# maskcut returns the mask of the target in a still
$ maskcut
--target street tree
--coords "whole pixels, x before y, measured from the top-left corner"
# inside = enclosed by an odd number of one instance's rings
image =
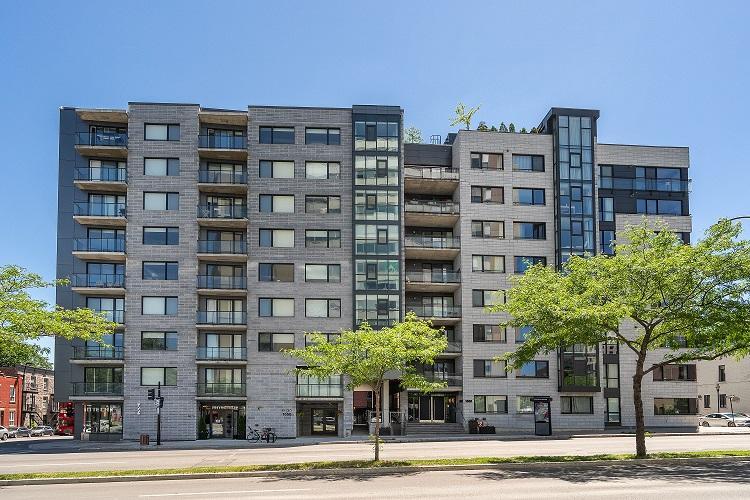
[[[423,141],[421,131],[418,127],[411,126],[404,129],[404,143],[412,143],[421,144]]]
[[[4,365],[29,364],[41,367],[50,367],[47,358],[48,351],[32,342],[44,336],[58,336],[70,339],[77,338],[88,340],[101,341],[103,335],[114,331],[116,325],[88,308],[67,309],[59,307],[52,307],[44,301],[32,298],[29,290],[67,285],[67,280],[46,281],[41,276],[16,265],[0,266],[0,366]]]
[[[349,390],[361,385],[368,385],[373,390],[375,411],[374,439],[375,461],[379,461],[380,451],[381,407],[380,398],[381,389],[390,377],[398,377],[403,388],[413,388],[428,392],[444,387],[443,383],[430,381],[418,373],[417,367],[421,365],[431,365],[436,357],[447,348],[446,333],[441,329],[433,328],[430,322],[420,319],[411,311],[402,322],[396,322],[390,327],[374,330],[365,321],[355,330],[343,330],[337,338],[330,340],[320,333],[311,333],[311,344],[304,348],[287,350],[286,354],[302,361],[307,366],[295,369],[296,373],[319,378],[342,375]]]
[[[577,344],[596,345],[606,342],[615,342],[633,352],[636,361],[632,384],[636,422],[636,456],[643,459],[646,455],[642,382],[645,375],[664,365],[680,364],[729,356],[741,357],[750,353],[750,241],[739,239],[741,227],[723,219],[707,230],[703,239],[693,245],[685,244],[662,223],[655,227],[644,220],[642,224],[630,227],[617,237],[613,256],[601,255],[582,257],[572,256],[560,271],[537,263],[515,280],[505,303],[492,306],[492,311],[508,313],[510,319],[503,325],[517,327],[532,327],[524,343],[505,357],[510,367],[517,368],[541,352],[552,352],[562,347]]]
[[[459,103],[455,110],[455,116],[452,122],[451,121],[451,126],[454,126],[460,123],[466,125],[466,130],[470,130],[471,122],[474,114],[479,110],[480,106],[478,106],[471,108],[467,108],[463,103]]]

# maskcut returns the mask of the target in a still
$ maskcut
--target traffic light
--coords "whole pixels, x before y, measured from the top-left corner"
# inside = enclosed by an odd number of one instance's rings
[[[148,400],[155,400],[156,398],[155,389],[148,389]]]
[[[164,403],[164,397],[159,397],[159,408],[162,408]]]

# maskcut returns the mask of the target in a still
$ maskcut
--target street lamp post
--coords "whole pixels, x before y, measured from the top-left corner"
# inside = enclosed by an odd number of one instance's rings
[[[744,219],[750,219],[750,215],[745,215],[747,216],[740,216],[734,217],[727,219],[730,221],[734,221]]]
[[[720,385],[718,382],[715,387],[716,388],[717,396],[717,413],[719,413],[721,412],[720,405]]]
[[[736,426],[733,408],[733,400],[735,396],[733,395],[729,395],[730,406],[730,410],[732,415],[732,423]]]

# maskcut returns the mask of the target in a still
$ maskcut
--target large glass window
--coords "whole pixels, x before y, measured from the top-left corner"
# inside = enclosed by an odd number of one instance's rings
[[[308,161],[305,165],[307,179],[314,179],[318,180],[329,179],[338,179],[340,176],[340,162],[318,162]]]
[[[259,316],[264,317],[294,317],[294,298],[259,298]]]
[[[589,396],[560,396],[561,412],[563,414],[593,414],[593,398]]]
[[[663,200],[641,199],[636,199],[636,212],[643,214],[679,215],[683,215],[683,208],[681,200]]]
[[[521,274],[525,273],[528,268],[534,265],[539,264],[546,265],[546,257],[538,256],[515,256],[514,259],[515,274]]]
[[[400,210],[399,191],[373,190],[357,190],[355,193],[355,219],[360,220],[398,220]]]
[[[472,292],[472,307],[487,307],[503,303],[505,299],[503,291],[474,289]]]
[[[173,351],[177,350],[178,342],[178,333],[174,331],[145,331],[141,333],[141,350],[162,350]]]
[[[508,413],[507,404],[507,396],[501,395],[474,395],[474,413]]]
[[[399,289],[400,275],[400,268],[398,260],[378,260],[374,259],[362,260],[358,259],[355,263],[355,288],[358,290],[378,290],[382,291]]]
[[[363,321],[367,321],[371,326],[375,327],[379,325],[385,326],[389,325],[394,321],[398,321],[400,312],[400,296],[396,294],[357,294],[355,297],[355,320],[357,324]]]
[[[562,349],[561,356],[562,386],[581,387],[598,387],[597,349],[596,346],[588,346],[581,344],[576,344]]]
[[[653,381],[693,381],[697,380],[696,368],[696,364],[666,364],[668,365],[657,366],[653,371]]]
[[[545,205],[545,193],[544,189],[526,188],[513,188],[513,203],[516,205]]]
[[[476,378],[503,378],[507,377],[506,365],[507,367],[506,361],[499,361],[488,359],[475,359],[473,362],[473,376]]]
[[[143,210],[149,210],[174,211],[179,209],[179,193],[173,192],[143,192]]]
[[[534,360],[523,364],[517,371],[516,376],[520,378],[549,378],[549,362],[545,360]]]
[[[339,128],[305,128],[305,143],[309,145],[313,144],[328,145],[340,145],[341,141],[341,134]]]
[[[148,141],[180,141],[180,124],[144,124],[144,139]]]
[[[694,415],[698,413],[697,408],[697,400],[694,398],[654,398],[654,415]]]
[[[305,316],[315,318],[341,318],[341,300],[337,299],[323,298],[319,299],[305,299]]]
[[[267,247],[290,248],[294,247],[294,229],[259,229],[259,247]]]
[[[149,176],[175,176],[179,175],[179,167],[180,163],[178,158],[144,158],[144,175]]]
[[[479,153],[471,152],[471,168],[476,169],[499,170],[503,170],[503,154],[483,153]]]
[[[504,343],[507,341],[505,328],[498,325],[488,324],[473,324],[473,342]]]
[[[382,156],[373,156],[355,155],[355,184],[372,186],[379,185],[395,186],[399,185],[399,157],[394,155]]]
[[[613,243],[615,239],[615,232],[611,230],[605,230],[600,231],[601,249],[601,253],[609,255],[614,255]]]
[[[546,239],[546,223],[524,222],[514,222],[514,239],[529,239],[542,240]]]
[[[158,385],[159,383],[163,386],[177,386],[177,367],[141,367],[141,386],[147,386]]]
[[[545,170],[544,163],[544,156],[540,155],[516,155],[514,154],[512,158],[513,160],[513,171],[529,171],[542,172]]]
[[[123,412],[121,403],[87,403],[84,407],[84,432],[95,434],[122,434],[123,430]]]
[[[261,160],[259,163],[259,178],[295,178],[295,166],[293,161],[277,161]]]
[[[288,263],[259,263],[258,272],[258,280],[266,282],[294,282],[294,264]]]
[[[262,144],[295,144],[295,132],[293,127],[259,127],[259,142]]]
[[[262,213],[294,213],[294,195],[277,195],[259,194],[259,211]]]
[[[599,200],[599,221],[614,221],[614,210],[613,203],[614,199],[610,197],[601,197]]]
[[[397,120],[392,122],[386,121],[356,121],[355,124],[354,134],[355,150],[360,151],[364,150],[369,151],[392,151],[394,152],[399,150],[399,132],[400,124]]]
[[[504,195],[502,187],[471,186],[471,203],[495,203],[500,204],[504,203]]]
[[[142,262],[142,279],[147,280],[178,280],[178,262],[147,261]]]
[[[305,230],[305,246],[309,248],[341,248],[341,234],[340,230]]]
[[[179,227],[143,227],[143,245],[179,245]]]
[[[321,196],[307,195],[305,198],[305,212],[315,214],[341,213],[341,200],[340,196]]]
[[[479,238],[504,238],[504,221],[481,221],[475,220],[471,222],[472,237]]]
[[[260,332],[258,339],[258,350],[261,352],[280,352],[287,349],[294,349],[294,333],[276,333]]]
[[[476,272],[499,273],[505,272],[505,257],[501,255],[472,255],[472,271]]]
[[[341,266],[338,264],[305,264],[305,282],[341,282]]]
[[[178,307],[178,297],[143,296],[142,299],[142,314],[147,315],[176,315]]]

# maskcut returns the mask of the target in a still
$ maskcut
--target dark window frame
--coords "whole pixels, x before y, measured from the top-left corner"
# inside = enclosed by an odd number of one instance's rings
[[[291,347],[293,349],[295,345],[296,335],[290,332],[258,332],[258,352],[282,352],[286,349],[290,349],[290,347],[281,347],[282,346],[289,346],[290,343],[274,342],[274,337],[277,335],[292,335],[293,340]],[[270,340],[270,342],[262,342],[266,338]],[[261,346],[270,346],[270,348],[266,348]]]
[[[180,278],[178,276],[179,270],[179,265],[178,261],[142,261],[142,280],[147,281],[176,281]],[[163,273],[159,276],[164,276],[157,278],[146,278],[146,266],[147,264],[156,266],[157,265],[163,266]],[[174,268],[174,274],[170,273],[170,268],[173,264]]]
[[[319,127],[305,127],[305,145],[341,145],[341,129],[338,127],[326,127],[323,126]],[[326,130],[326,142],[310,142],[308,139],[308,130]],[[336,137],[338,140],[332,142],[332,137]],[[334,131],[337,133],[332,133]]]
[[[305,213],[316,214],[320,215],[331,214],[341,214],[341,196],[337,195],[305,195]],[[325,212],[312,210],[309,209],[308,204],[311,201],[315,201],[315,199],[321,200],[325,198],[326,206]],[[331,209],[331,200],[338,200],[338,209]]]
[[[289,283],[295,281],[295,267],[294,263],[274,262],[272,263],[262,262],[258,264],[258,281],[261,282]],[[292,274],[292,280],[281,280],[275,279],[276,275],[276,266],[291,266]],[[261,266],[271,266],[271,271],[270,275],[271,279],[262,279],[264,274],[261,270]]]
[[[180,123],[153,123],[149,122],[144,124],[143,141],[168,142],[176,142],[181,140]],[[150,126],[167,126],[167,139],[149,139],[146,137],[147,133],[147,128]],[[176,129],[176,137],[172,137],[173,133]]]
[[[163,383],[160,385],[163,387],[174,387],[178,386],[177,380],[178,378],[178,372],[177,367],[151,367],[149,366],[145,367],[140,367],[140,385],[142,386],[153,387],[158,385],[156,384],[143,384],[143,369],[163,369],[162,377]],[[167,370],[174,370],[174,375],[175,384],[167,384]]]
[[[260,126],[258,138],[260,144],[284,144],[288,145],[296,143],[296,131],[294,126],[289,126],[285,127],[281,126]],[[275,136],[283,130],[286,135],[291,130],[291,134],[292,141],[289,142],[282,140],[282,136]],[[264,141],[264,132],[268,133],[270,130],[270,141]]]
[[[147,351],[177,351],[178,349],[179,336],[177,331],[145,330],[147,331],[141,331],[141,338],[140,349]],[[162,334],[161,342],[163,347],[157,348],[159,347],[150,348],[144,346],[144,334]],[[173,344],[168,338],[168,336],[173,336]],[[170,343],[175,347],[170,348]]]

